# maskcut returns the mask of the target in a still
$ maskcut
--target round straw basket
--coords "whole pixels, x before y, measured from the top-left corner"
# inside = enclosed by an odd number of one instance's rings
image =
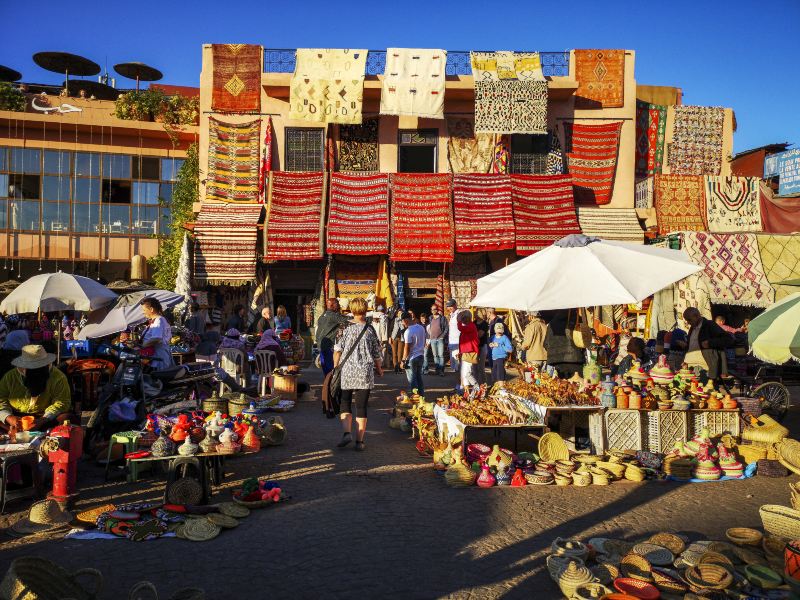
[[[622,463],[606,462],[597,462],[594,466],[609,472],[615,479],[619,479],[623,478],[627,467],[628,466]]]
[[[736,452],[741,458],[743,463],[748,464],[767,458],[767,449],[762,446],[740,444],[736,446]]]
[[[775,537],[785,540],[791,540],[800,539],[800,511],[795,510],[781,505],[762,505],[759,512],[765,532]]]
[[[730,571],[724,567],[714,564],[701,564],[687,569],[685,573],[685,577],[690,586],[696,591],[705,590],[723,590],[730,586],[733,581],[733,577]]]
[[[763,534],[757,530],[750,528],[739,527],[735,528],[729,528],[726,532],[726,537],[735,544],[740,545],[760,546],[761,542],[763,538]]]
[[[245,399],[240,399],[239,397],[233,398],[228,399],[227,404],[227,410],[229,415],[237,415],[248,408],[250,404],[250,400],[245,395]]]
[[[542,461],[551,462],[562,460],[570,460],[569,451],[567,445],[557,432],[548,432],[540,438],[538,446],[538,453]]]
[[[624,576],[648,582],[652,581],[652,568],[650,563],[644,557],[633,553],[631,553],[624,556],[620,562],[620,569]]]
[[[202,400],[202,410],[207,413],[213,413],[217,411],[225,414],[228,409],[228,402],[225,398],[213,397]]]
[[[101,573],[94,569],[82,569],[71,573],[51,561],[37,557],[21,557],[13,560],[0,585],[0,597],[18,600],[53,600],[61,598],[72,598],[76,600],[90,600],[96,598],[101,588],[103,579]],[[79,583],[78,578],[94,579],[93,585],[94,591],[87,590],[85,586]]]
[[[625,470],[624,475],[625,479],[632,481],[640,482],[645,480],[645,471],[641,468],[634,465],[628,465]]]
[[[796,440],[787,438],[781,441],[775,448],[776,457],[782,465],[796,474],[800,474],[800,443]],[[769,451],[767,458],[770,458]]]

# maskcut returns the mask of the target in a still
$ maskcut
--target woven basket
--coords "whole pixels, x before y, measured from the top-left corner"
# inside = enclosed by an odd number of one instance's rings
[[[754,420],[752,424],[748,425],[742,433],[742,439],[761,444],[768,445],[780,442],[783,439],[788,436],[789,430],[776,421],[768,415],[764,414]]]
[[[762,505],[759,512],[762,521],[763,529],[770,535],[786,541],[800,539],[800,511],[778,505]]]
[[[273,446],[281,445],[285,442],[287,435],[285,427],[281,424],[274,423],[268,426],[263,434],[263,438],[266,444]]]
[[[573,480],[573,484],[577,487],[584,487],[589,486],[592,482],[592,477],[591,473],[585,472],[572,472],[571,476]]]
[[[788,475],[788,471],[781,461],[762,459],[757,461],[757,474],[761,476],[772,477],[785,477]]]
[[[686,545],[683,539],[674,534],[663,532],[652,535],[647,541],[651,543],[665,548],[671,551],[676,556],[680,555],[686,548]]]
[[[549,462],[553,462],[561,460],[569,460],[570,456],[568,447],[558,433],[552,432],[548,432],[540,438],[538,446],[538,453],[542,461]]]
[[[58,600],[64,598],[71,598],[75,600],[90,600],[95,599],[101,588],[103,579],[100,572],[94,569],[82,569],[71,573],[55,563],[40,557],[21,557],[13,560],[0,585],[0,598],[12,600]],[[95,590],[90,591],[78,582],[80,577],[93,578]]]
[[[202,410],[207,413],[211,413],[212,414],[218,411],[222,413],[226,413],[228,409],[228,400],[224,398],[213,397],[202,400]]]
[[[711,564],[723,567],[731,571],[735,570],[732,560],[720,552],[712,550],[705,551],[698,561],[697,565]]]
[[[609,485],[610,481],[610,475],[607,471],[597,468],[592,468],[591,472],[592,482],[593,485],[597,485],[604,486]]]
[[[738,444],[735,449],[744,464],[751,464],[767,457],[767,450],[765,447],[761,446]]]
[[[555,484],[558,486],[567,486],[572,484],[572,477],[569,475],[563,475],[555,474]]]
[[[632,481],[640,482],[645,480],[646,476],[645,471],[641,468],[634,465],[628,465],[625,470],[624,475],[625,479]]]
[[[652,569],[651,565],[644,557],[637,554],[630,553],[624,556],[620,562],[620,569],[624,576],[643,581],[651,582],[653,580],[652,573]]]
[[[244,399],[240,399],[238,396],[234,398],[229,398],[227,402],[227,410],[229,415],[237,415],[244,410],[248,409],[251,401],[246,395]]]
[[[800,474],[800,443],[796,440],[786,438],[774,447],[775,457],[785,467],[796,474]],[[769,451],[767,458],[771,458]]]
[[[236,442],[228,444],[218,444],[216,447],[216,452],[221,455],[233,455],[241,451],[241,444],[235,443]]]
[[[477,474],[460,461],[450,466],[445,473],[445,481],[448,486],[453,487],[469,487],[475,484]]]
[[[202,502],[203,494],[203,490],[202,486],[198,480],[191,477],[183,477],[173,482],[168,485],[165,493],[165,497],[168,503],[182,505],[197,505]]]
[[[751,528],[738,527],[736,528],[729,528],[726,532],[726,537],[735,544],[740,545],[760,546],[763,536],[761,532]]]
[[[611,584],[616,578],[620,576],[620,571],[618,567],[612,563],[607,562],[603,562],[591,568],[593,574],[602,584]]]
[[[568,556],[551,554],[547,557],[546,562],[548,571],[552,579],[557,582],[560,574],[568,565],[571,562],[577,562],[579,567],[584,565],[584,561],[573,556]]]
[[[694,591],[709,590],[723,590],[730,586],[733,581],[732,573],[724,567],[714,564],[703,564],[687,568],[685,574],[685,578]]]
[[[627,467],[626,465],[621,463],[607,462],[599,462],[594,465],[595,468],[599,468],[609,472],[615,479],[619,479],[623,478]]]
[[[656,587],[661,591],[670,594],[681,595],[687,591],[687,586],[682,580],[677,572],[666,569],[653,568],[652,572],[653,582]]]

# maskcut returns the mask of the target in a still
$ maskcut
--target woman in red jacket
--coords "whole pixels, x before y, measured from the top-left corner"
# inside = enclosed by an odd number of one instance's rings
[[[479,346],[478,331],[476,326],[472,321],[472,316],[470,312],[465,310],[459,315],[457,324],[460,332],[459,345],[459,352],[461,385],[465,393],[469,393],[472,386],[479,385],[474,371],[478,366]]]

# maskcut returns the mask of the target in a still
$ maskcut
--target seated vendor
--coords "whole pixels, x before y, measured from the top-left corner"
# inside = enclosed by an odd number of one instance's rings
[[[647,371],[653,366],[653,361],[647,355],[645,342],[640,338],[634,337],[629,340],[627,347],[627,355],[621,360],[614,373],[614,376],[618,374],[624,376],[630,369],[634,361],[640,362],[640,367]]]
[[[284,366],[288,364],[285,354],[279,340],[272,329],[266,329],[263,333],[255,349],[256,351],[263,350],[268,350],[274,352],[278,362],[278,366]]]
[[[0,426],[4,429],[14,426],[21,430],[21,417],[32,415],[35,419],[29,430],[44,431],[54,426],[59,422],[70,418],[71,398],[68,380],[62,372],[52,366],[55,356],[46,352],[42,345],[27,345],[22,348],[21,355],[12,361],[14,368],[0,379]]]

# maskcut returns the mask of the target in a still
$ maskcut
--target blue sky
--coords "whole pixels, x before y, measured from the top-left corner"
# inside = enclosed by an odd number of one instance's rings
[[[138,60],[155,66],[165,73],[164,83],[198,85],[201,43],[244,42],[279,48],[306,47],[361,47],[380,50],[389,47],[413,47],[467,50],[474,48],[556,51],[574,48],[623,48],[637,51],[636,76],[638,83],[683,87],[685,104],[733,107],[737,115],[736,152],[767,143],[788,141],[800,146],[800,0],[674,0],[670,2],[573,0],[558,2],[489,2],[433,0],[413,0],[360,2],[278,1],[140,0],[134,2],[83,0],[79,2],[40,4],[0,0],[0,17],[4,23],[0,44],[0,63],[22,71],[25,80],[55,84],[62,79],[37,67],[30,58],[36,51],[61,50],[84,55],[103,65]]]

